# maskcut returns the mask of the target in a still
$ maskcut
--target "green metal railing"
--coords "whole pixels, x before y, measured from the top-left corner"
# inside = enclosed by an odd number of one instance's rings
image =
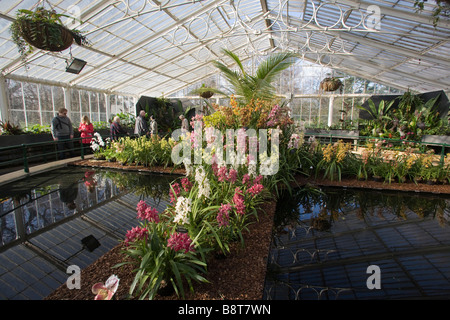
[[[1,158],[8,158],[8,160],[0,161],[0,167],[2,168],[8,166],[21,166],[22,164],[25,173],[29,173],[29,164],[34,161],[41,162],[47,162],[47,159],[51,159],[54,161],[58,160],[58,155],[60,152],[57,148],[57,143],[73,142],[73,148],[69,149],[64,149],[64,153],[73,153],[82,158],[83,160],[88,148],[80,141],[86,139],[81,137],[71,139],[55,141],[51,141],[32,143],[4,147],[0,148],[0,154]],[[50,149],[53,151],[46,151],[46,149]],[[80,145],[76,145],[78,141]]]

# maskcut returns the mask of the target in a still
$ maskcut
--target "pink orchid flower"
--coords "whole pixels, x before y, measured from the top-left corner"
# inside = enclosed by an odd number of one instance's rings
[[[111,299],[117,290],[119,285],[119,281],[120,279],[115,275],[111,275],[104,284],[102,283],[97,283],[92,286],[92,292],[96,295],[94,299],[95,300],[111,300]]]

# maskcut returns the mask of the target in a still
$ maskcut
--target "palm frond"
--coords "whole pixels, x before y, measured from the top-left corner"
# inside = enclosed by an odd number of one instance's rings
[[[269,83],[271,83],[279,74],[290,66],[295,62],[294,58],[298,57],[298,54],[287,52],[278,53],[271,55],[259,65],[256,74],[257,79],[262,79]]]
[[[241,61],[240,60],[238,56],[229,50],[227,49],[222,49],[222,52],[233,60],[238,66],[243,76],[244,75],[246,74],[246,73]]]
[[[219,61],[213,61],[213,65],[222,72],[222,75],[226,78],[233,88],[235,96],[243,96],[245,104],[254,99],[270,100],[274,97],[276,90],[272,83],[281,72],[293,64],[298,55],[294,53],[278,53],[270,56],[260,64],[255,75],[253,76],[245,72],[245,70],[238,56],[232,52],[226,49],[222,49],[222,52],[229,57],[237,64],[238,68],[235,72],[223,63]]]
[[[226,65],[219,61],[213,61],[213,65],[222,72],[223,75],[230,83],[233,86],[239,85],[240,81],[242,77],[241,74],[227,67]]]

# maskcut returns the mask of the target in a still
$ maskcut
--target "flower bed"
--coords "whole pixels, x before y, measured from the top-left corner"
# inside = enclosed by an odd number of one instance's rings
[[[134,299],[161,298],[160,289],[171,287],[175,291],[170,297],[185,298],[197,297],[199,287],[204,298],[241,298],[260,299],[254,296],[245,296],[244,292],[252,287],[262,285],[264,276],[257,281],[251,280],[257,275],[241,270],[242,266],[259,265],[264,271],[257,271],[258,277],[265,273],[264,257],[268,251],[270,240],[263,241],[257,252],[252,252],[257,245],[253,240],[270,233],[271,229],[262,230],[261,220],[265,217],[261,208],[273,207],[281,190],[289,192],[292,187],[301,183],[300,177],[307,177],[308,182],[334,184],[364,178],[366,184],[372,183],[369,178],[381,173],[384,183],[376,186],[394,185],[395,178],[408,177],[412,182],[397,183],[404,188],[418,189],[417,178],[436,171],[448,182],[449,176],[449,161],[435,164],[431,153],[417,154],[411,150],[401,153],[384,153],[380,144],[369,145],[359,154],[354,153],[351,145],[341,141],[323,145],[312,138],[305,142],[304,135],[288,118],[284,108],[277,105],[271,108],[259,102],[254,105],[226,108],[219,108],[216,113],[209,117],[195,116],[192,125],[196,130],[189,133],[184,132],[179,142],[169,138],[125,138],[115,142],[106,143],[98,153],[103,153],[117,167],[138,170],[153,170],[157,168],[166,172],[174,172],[184,166],[184,176],[175,178],[170,185],[170,204],[163,212],[159,212],[142,202],[136,204],[137,216],[141,222],[130,230],[121,245],[112,251],[108,265],[109,275],[115,272],[124,272],[126,281],[122,282],[116,297]],[[234,283],[235,279],[240,279],[239,287],[231,297],[222,292],[223,288],[231,286],[223,283]],[[182,165],[174,160],[173,153],[175,149],[183,152]],[[222,269],[225,261],[237,261],[232,259],[238,259],[239,265],[230,265],[228,269]],[[105,281],[109,277],[97,275],[95,283]],[[259,152],[270,143],[270,153]],[[65,295],[60,291],[52,297],[61,297]],[[227,151],[226,163],[223,156],[222,150]],[[258,164],[255,157],[254,150],[258,150]],[[236,147],[237,153],[227,153]],[[84,162],[88,166],[96,161]],[[239,256],[245,251],[249,256]],[[222,129],[216,131],[212,125]],[[250,124],[250,128],[239,127]],[[274,213],[270,209],[268,217]]]
[[[273,215],[275,211],[275,202],[264,203],[258,215],[259,220],[249,226],[249,230],[244,234],[245,248],[241,247],[237,242],[231,245],[230,252],[226,258],[219,256],[211,256],[208,262],[208,283],[198,283],[195,287],[195,293],[186,292],[186,299],[193,300],[257,300],[262,298],[266,269],[266,263],[271,239],[273,220]],[[117,264],[124,261],[123,249],[122,245],[118,245],[82,271],[81,275],[83,283],[94,284],[100,281],[105,281],[113,273],[117,275],[120,280],[119,287],[113,299],[127,299],[128,291],[135,276],[131,264],[120,268],[112,268]],[[66,285],[62,285],[45,299],[48,300],[93,300],[94,296],[89,285],[83,286],[78,290],[69,290]],[[174,300],[180,298],[175,294],[167,296],[156,295],[155,300]]]

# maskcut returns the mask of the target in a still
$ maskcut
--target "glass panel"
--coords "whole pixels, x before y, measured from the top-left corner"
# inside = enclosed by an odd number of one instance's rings
[[[80,119],[77,120],[80,121],[81,121],[81,117],[82,117],[85,115],[91,116],[90,115],[89,94],[88,92],[84,90],[80,90],[80,105],[81,115]],[[77,121],[75,118],[72,120]]]
[[[115,94],[111,94],[113,95],[110,95],[110,117],[117,114],[117,96]]]
[[[319,117],[320,119],[319,123],[324,125],[324,126],[328,124],[328,116],[329,102],[329,98],[327,97],[323,97],[319,99],[320,111],[320,115]]]
[[[54,111],[55,115],[56,113],[60,107],[65,107],[64,92],[64,90],[60,87],[53,87],[53,97]],[[68,106],[67,108],[68,110],[70,106]]]
[[[37,124],[41,124],[41,116],[39,111],[37,110],[38,111],[27,110],[26,114],[27,118],[28,128],[31,128],[32,126]],[[44,122],[43,124],[45,124]]]
[[[19,125],[23,128],[25,126],[24,109],[22,95],[22,89],[21,82],[16,81],[8,79],[6,83],[7,87],[7,91],[9,100],[9,105],[11,112],[11,118],[10,122],[14,125]]]
[[[50,126],[52,120],[55,115],[51,110],[51,112],[45,111],[44,110],[41,114],[42,118],[42,124],[45,126]]]
[[[70,113],[70,117],[72,121],[72,122],[77,123],[79,122],[81,118],[80,107],[80,98],[79,93],[77,89],[70,89],[71,99],[70,103],[71,103]]]
[[[37,85],[33,83],[31,83],[23,82],[23,93],[25,97],[25,107],[27,111],[29,110],[33,110],[38,111],[39,109],[39,103],[38,98]]]
[[[90,118],[91,122],[93,122],[100,121],[99,112],[98,98],[98,94],[94,92],[91,92],[90,95]]]
[[[11,110],[11,118],[10,122],[15,125],[19,125],[23,130],[26,126],[24,110]]]
[[[42,112],[53,112],[52,90],[52,87],[50,86],[39,84],[39,94],[41,109]],[[44,125],[48,124],[43,119],[42,120],[42,124]]]
[[[98,97],[99,107],[100,113],[100,117],[99,121],[107,121],[106,116],[106,106],[105,95],[103,94],[99,94]]]

